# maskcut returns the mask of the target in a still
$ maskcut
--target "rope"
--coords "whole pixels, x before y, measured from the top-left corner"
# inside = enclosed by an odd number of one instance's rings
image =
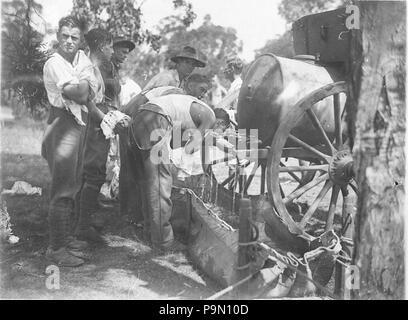
[[[329,297],[338,300],[342,298],[332,293],[313,279],[311,274],[311,270],[307,261],[303,263],[302,258],[296,257],[292,252],[288,252],[286,256],[282,255],[274,249],[261,242],[255,242],[265,249],[273,253],[276,256],[269,255],[268,258],[275,261],[282,263],[297,274],[303,277],[308,281],[315,285],[315,286]],[[234,284],[209,297],[205,300],[214,300],[226,294],[233,290],[240,285],[250,280],[255,274],[259,272],[259,269],[258,271],[248,276]],[[317,256],[317,252],[333,251],[333,249],[322,247],[312,250],[313,257]],[[241,270],[247,268],[252,264],[250,263],[243,266],[236,267],[237,270]],[[303,265],[306,269],[306,273],[298,269],[299,264]],[[337,259],[336,260],[338,263],[346,267],[349,266]],[[331,246],[334,247],[338,244],[336,243]],[[238,245],[247,245],[247,243],[240,244]]]
[[[336,259],[336,262],[345,267],[345,268],[349,268],[349,265],[345,263],[338,259]]]
[[[293,266],[285,262],[277,257],[270,256],[267,258],[270,258],[274,260],[276,259],[283,263],[293,271],[302,276],[307,280],[314,284],[315,286],[323,292],[329,297],[333,299],[340,300],[341,298],[336,295],[335,295],[330,292],[324,287],[311,278],[308,274],[303,272],[299,270]],[[206,300],[214,300],[226,294],[233,290],[240,285],[250,280],[253,276],[254,275],[260,271],[258,271],[254,273],[241,280],[234,284],[207,298]],[[262,245],[268,247],[268,248],[274,250],[262,243],[259,243]]]
[[[259,238],[259,229],[255,222],[254,222],[252,218],[249,219],[250,226],[251,224],[252,230],[250,231],[255,231],[255,235],[252,235],[252,239],[253,241],[257,241]]]
[[[230,231],[236,231],[236,229],[235,229],[219,217],[219,216],[212,212],[212,210],[207,204],[202,201],[203,206],[207,209],[207,213],[214,218],[219,222],[221,226]],[[188,188],[172,187],[178,190],[182,190],[191,194],[192,195],[193,195],[198,199],[200,199],[196,193],[192,190]]]
[[[300,265],[298,264],[301,264],[305,266],[305,264],[299,259],[298,261],[298,259],[292,252],[289,252],[288,251],[287,256],[292,263],[292,265],[296,267]]]
[[[302,276],[307,280],[314,284],[314,285],[328,296],[333,299],[340,300],[341,298],[335,295],[330,292],[324,287],[310,277],[308,274],[301,271],[297,268],[293,266],[288,263],[285,263],[282,259],[280,262],[284,263],[289,268],[293,271]],[[276,259],[277,259],[279,260],[280,259],[276,257]],[[272,258],[274,257],[269,256]]]
[[[312,283],[320,290],[325,293],[329,297],[334,299],[341,300],[341,297],[335,295],[330,292],[324,287],[311,278],[311,271],[308,262],[303,262],[301,258],[297,258],[293,253],[289,252],[288,253],[292,259],[295,259],[299,263],[303,265],[306,269],[307,273],[302,271],[298,270],[299,269],[288,262],[288,258],[277,252],[277,251],[263,243],[259,243],[262,247],[276,255],[275,257],[270,255],[269,258],[275,261],[278,261],[284,264],[293,271],[302,276],[308,281]],[[316,253],[317,249],[310,251]]]
[[[246,269],[250,267],[252,263],[250,262],[245,265],[241,266],[238,266],[234,269],[238,270],[242,270]]]
[[[249,275],[241,280],[232,285],[231,285],[215,294],[207,298],[206,300],[214,300],[230,292],[242,284],[250,280],[258,271],[254,273]]]
[[[250,241],[252,242],[247,242],[243,243],[239,242],[238,245],[241,246],[247,246],[254,245],[258,243],[258,241]]]

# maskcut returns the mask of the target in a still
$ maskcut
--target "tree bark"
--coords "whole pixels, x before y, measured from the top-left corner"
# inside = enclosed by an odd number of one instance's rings
[[[360,1],[356,3],[360,9],[360,30],[353,30],[351,39],[350,120],[349,128],[354,139],[353,155],[357,182],[360,190],[355,227],[355,246],[353,256],[353,262],[360,270],[360,289],[354,292],[354,297],[362,299],[404,299],[404,238],[405,156],[404,152],[405,140],[405,64],[406,14],[405,2]]]

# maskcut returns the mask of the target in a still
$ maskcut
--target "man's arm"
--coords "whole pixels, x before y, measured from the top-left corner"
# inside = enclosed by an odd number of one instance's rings
[[[78,84],[66,84],[62,89],[62,94],[68,98],[69,99],[81,105],[86,105],[88,100],[89,94],[89,85],[88,81],[84,80],[80,80]]]
[[[62,66],[58,59],[54,58],[51,58],[45,63],[43,71],[44,77],[44,81],[50,82],[54,83],[59,90],[61,90],[61,94],[67,98],[79,104],[84,105],[86,104],[89,94],[89,83],[85,80],[79,80],[72,73]]]
[[[205,138],[206,131],[212,128],[216,120],[214,113],[198,103],[193,102],[190,109],[190,114],[192,118],[197,127],[197,130],[191,130],[191,137],[185,146],[185,150],[187,154],[191,154],[195,151],[201,147],[204,136]]]
[[[197,128],[201,135],[201,138],[211,139],[211,142],[205,142],[206,148],[210,146],[214,145],[223,151],[226,151],[231,154],[235,156],[236,155],[236,151],[233,145],[224,139],[223,136],[211,130],[215,124],[216,120],[214,113],[205,108],[197,103],[193,103],[191,109],[192,118],[194,115],[197,120],[195,121],[201,121],[200,125]]]
[[[89,114],[89,115],[93,120],[99,124],[103,119],[105,115],[100,109],[96,107],[96,105],[93,100],[89,99],[88,100],[86,103],[86,106],[88,110]]]
[[[142,93],[139,93],[129,101],[129,102],[126,106],[125,105],[121,111],[126,114],[132,117],[137,111],[141,105],[142,105],[149,101],[148,100]]]
[[[238,97],[239,95],[239,90],[235,90],[230,93],[226,93],[228,94],[215,106],[215,108],[219,108],[226,109],[230,107]]]

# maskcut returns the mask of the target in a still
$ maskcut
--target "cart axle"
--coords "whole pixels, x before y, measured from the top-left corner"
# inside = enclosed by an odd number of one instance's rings
[[[329,164],[329,175],[332,182],[337,185],[344,186],[348,184],[354,176],[353,163],[353,159],[351,153],[347,150],[341,150],[336,153],[332,158]]]

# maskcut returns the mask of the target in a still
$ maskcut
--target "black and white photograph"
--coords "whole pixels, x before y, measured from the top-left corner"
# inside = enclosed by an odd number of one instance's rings
[[[406,163],[406,1],[297,0],[1,0],[0,209],[0,300],[160,300],[149,310],[159,319],[221,316],[244,318],[256,312],[254,302],[265,305],[272,300],[406,300],[407,226]]]

